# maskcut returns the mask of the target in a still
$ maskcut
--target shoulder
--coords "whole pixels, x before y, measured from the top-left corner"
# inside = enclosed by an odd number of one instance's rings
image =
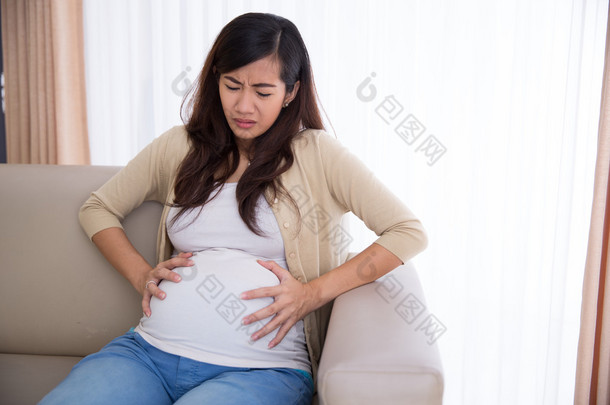
[[[153,140],[154,141],[150,144],[151,152],[155,158],[167,162],[180,163],[189,151],[190,147],[190,143],[188,133],[183,125],[178,126],[174,126]]]
[[[329,134],[325,130],[317,129],[305,129],[298,134],[293,141],[293,149],[296,155],[304,155],[315,154],[319,155],[326,152],[330,152],[337,148],[341,149],[342,147],[340,143],[336,138]]]
[[[157,143],[159,147],[163,147],[167,153],[168,152],[179,153],[188,151],[190,144],[188,133],[183,125],[179,125],[171,128],[162,134],[154,140],[154,143]]]

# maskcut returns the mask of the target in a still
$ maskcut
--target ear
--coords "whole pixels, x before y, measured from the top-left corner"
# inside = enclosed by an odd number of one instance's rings
[[[286,94],[284,101],[284,103],[289,103],[293,101],[297,94],[300,86],[300,81],[296,81],[298,82],[295,82],[293,89],[291,92]]]

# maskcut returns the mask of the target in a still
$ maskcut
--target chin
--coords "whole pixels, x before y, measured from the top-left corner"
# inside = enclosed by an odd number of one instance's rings
[[[251,129],[245,130],[241,128],[237,127],[239,128],[233,128],[233,132],[236,137],[242,139],[253,139],[257,137],[262,134],[256,132],[252,132]]]

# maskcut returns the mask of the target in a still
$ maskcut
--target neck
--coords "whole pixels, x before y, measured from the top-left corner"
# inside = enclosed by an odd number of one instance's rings
[[[236,140],[238,151],[241,157],[248,161],[250,161],[251,157],[253,154],[252,146],[252,142],[251,141],[245,144],[240,140]]]

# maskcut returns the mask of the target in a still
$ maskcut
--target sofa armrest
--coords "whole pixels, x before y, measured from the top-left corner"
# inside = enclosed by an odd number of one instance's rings
[[[436,340],[444,331],[442,324],[427,312],[422,289],[414,266],[408,262],[376,281],[347,292],[335,300],[318,373],[318,397],[320,405],[355,404],[441,404],[444,386],[442,367]]]

